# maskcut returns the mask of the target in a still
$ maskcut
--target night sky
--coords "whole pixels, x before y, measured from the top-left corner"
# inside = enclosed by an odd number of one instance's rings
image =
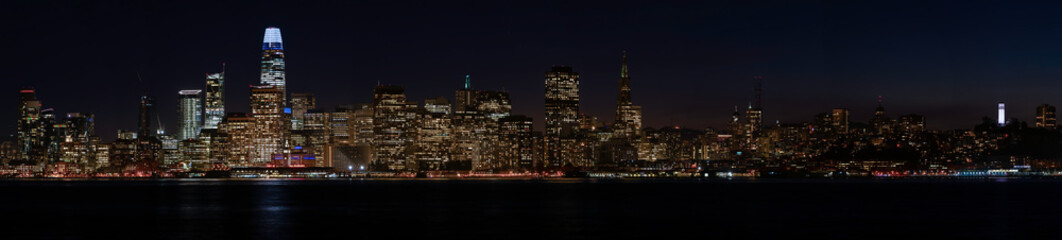
[[[114,140],[117,129],[136,129],[138,96],[147,90],[158,99],[159,112],[169,132],[176,132],[177,90],[204,88],[204,73],[219,71],[222,62],[227,62],[227,112],[248,112],[249,85],[257,84],[262,35],[267,26],[281,27],[285,42],[288,92],[313,92],[324,110],[337,105],[370,102],[372,87],[378,83],[405,86],[410,101],[445,95],[450,100],[466,74],[471,74],[473,88],[511,91],[515,114],[530,115],[541,130],[544,108],[543,74],[553,65],[570,65],[581,74],[581,110],[609,123],[613,119],[621,50],[629,53],[634,103],[643,106],[645,126],[723,127],[735,105],[746,107],[753,98],[752,76],[764,75],[764,110],[768,123],[810,121],[814,114],[836,107],[850,107],[853,121],[865,122],[871,117],[877,96],[882,94],[890,117],[911,113],[924,114],[931,129],[970,128],[984,116],[995,118],[995,102],[1007,101],[1009,116],[1032,122],[1035,106],[1044,103],[1062,105],[1062,6],[1007,2],[941,2],[861,1],[807,2],[785,1],[601,2],[491,1],[472,3],[433,1],[428,3],[319,1],[221,3],[172,1],[120,3],[21,1],[0,8],[0,34],[3,88],[0,92],[0,117],[5,135],[15,134],[17,90],[25,86],[35,86],[44,105],[59,112],[95,112],[98,136]]]

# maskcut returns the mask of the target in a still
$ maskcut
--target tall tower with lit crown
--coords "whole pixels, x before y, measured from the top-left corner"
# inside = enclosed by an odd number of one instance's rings
[[[260,84],[265,85],[272,86],[281,91],[284,100],[286,100],[286,87],[284,53],[282,39],[280,29],[276,27],[268,27],[265,31],[262,48],[262,53],[260,69]]]

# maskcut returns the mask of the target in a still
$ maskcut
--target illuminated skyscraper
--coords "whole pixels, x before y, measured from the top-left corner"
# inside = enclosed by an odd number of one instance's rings
[[[35,149],[43,147],[44,141],[45,133],[44,125],[41,121],[41,102],[37,99],[34,88],[24,88],[19,91],[19,112],[17,124],[18,136],[17,142],[22,159],[30,159],[30,155]]]
[[[454,137],[452,156],[453,161],[467,162],[472,165],[477,165],[480,161],[483,155],[481,143],[486,131],[484,125],[485,117],[477,111],[478,106],[477,99],[477,91],[471,88],[470,80],[470,76],[466,75],[464,87],[457,90],[455,94],[455,99],[454,112],[452,115],[452,121]]]
[[[544,137],[546,138],[547,150],[545,158],[549,167],[558,167],[575,160],[568,156],[574,144],[578,129],[579,99],[579,74],[573,71],[571,67],[555,66],[550,71],[545,73],[545,108],[546,108]]]
[[[1052,129],[1056,129],[1056,110],[1054,106],[1047,104],[1042,104],[1036,108],[1036,127],[1041,128]]]
[[[250,102],[252,111],[251,116],[254,120],[255,124],[254,132],[255,136],[254,141],[254,145],[256,153],[252,160],[252,164],[259,165],[263,165],[270,162],[273,154],[283,154],[285,134],[290,124],[289,120],[285,119],[283,96],[282,90],[273,86],[264,85],[266,86],[253,86],[251,89],[251,100]]]
[[[754,102],[751,104],[746,112],[746,120],[747,120],[745,133],[748,141],[753,141],[753,137],[755,137],[763,127],[762,91],[762,77],[758,76],[754,77],[755,82],[754,87]]]
[[[849,110],[846,108],[836,108],[832,110],[830,117],[831,119],[832,129],[835,134],[847,134],[849,129]]]
[[[406,98],[403,87],[379,85],[374,88],[373,114],[374,134],[373,142],[375,163],[388,170],[403,170],[407,168],[406,150],[416,132],[410,130],[411,122],[408,115]]]
[[[413,141],[413,155],[412,157],[416,164],[418,170],[437,170],[442,168],[450,159],[453,141],[453,128],[451,123],[452,119],[447,113],[449,110],[449,105],[443,97],[436,99],[428,99],[425,104],[425,108],[416,110],[415,133]],[[427,110],[432,104],[435,111]],[[429,101],[433,103],[426,103]]]
[[[470,75],[466,75],[464,87],[456,91],[455,101],[454,112],[458,114],[462,114],[467,111],[474,111],[477,105],[475,102],[476,98],[476,92],[471,88],[470,81]]]
[[[179,106],[178,110],[179,120],[179,130],[177,134],[179,140],[184,140],[197,138],[203,125],[201,96],[202,90],[195,89],[197,90],[183,90],[179,91],[178,102]]]
[[[633,105],[631,97],[630,76],[629,78],[626,51],[624,51],[622,59],[620,76],[619,81],[619,90],[616,109],[616,118],[614,126],[614,133],[617,137],[628,138],[640,135],[641,123],[641,107]]]
[[[219,131],[225,138],[222,142],[218,155],[222,155],[226,165],[233,167],[239,166],[242,167],[254,166],[252,162],[256,155],[255,149],[256,145],[256,134],[255,118],[242,113],[229,113],[219,125]]]
[[[998,103],[998,107],[997,124],[1000,126],[1005,126],[1006,124],[1005,111],[1005,104],[1004,102],[1000,102]]]
[[[316,101],[314,95],[311,93],[293,93],[290,101],[291,105],[291,113],[292,117],[291,122],[291,130],[299,130],[303,129],[305,113],[309,110],[316,108]]]
[[[208,74],[206,77],[206,86],[204,106],[205,113],[204,116],[204,129],[217,129],[219,124],[223,119],[225,115],[224,79],[225,77],[224,65],[221,73]]]
[[[448,100],[444,97],[440,97],[436,98],[431,98],[425,100],[424,108],[429,112],[434,113],[438,113],[448,115],[451,113],[451,106]]]
[[[280,91],[282,103],[286,101],[286,89],[284,53],[280,29],[276,27],[268,27],[265,31],[262,48],[260,84],[274,87]]]
[[[512,115],[499,119],[499,141],[491,144],[497,144],[499,149],[501,165],[502,169],[515,169],[530,170],[534,168],[533,155],[533,142],[532,131],[533,123],[531,118],[521,115]]]
[[[479,91],[476,95],[476,110],[480,113],[491,119],[496,120],[510,115],[512,107],[510,97],[508,92],[504,91]]]

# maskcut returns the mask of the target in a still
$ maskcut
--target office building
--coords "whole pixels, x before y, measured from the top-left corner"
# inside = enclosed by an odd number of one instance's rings
[[[177,139],[182,140],[193,139],[197,138],[203,125],[202,96],[202,90],[182,90],[178,92],[178,107],[179,128],[177,134]]]

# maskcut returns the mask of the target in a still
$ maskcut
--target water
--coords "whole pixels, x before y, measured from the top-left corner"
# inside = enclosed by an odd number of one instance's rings
[[[321,181],[8,181],[0,182],[0,212],[3,239],[90,239],[128,237],[144,239],[468,239],[616,239],[681,237],[685,239],[924,239],[928,238],[1023,239],[1058,239],[1062,236],[1057,228],[1062,221],[1062,180],[988,180],[765,180],[745,181],[652,180],[619,181],[569,180],[385,180]]]

